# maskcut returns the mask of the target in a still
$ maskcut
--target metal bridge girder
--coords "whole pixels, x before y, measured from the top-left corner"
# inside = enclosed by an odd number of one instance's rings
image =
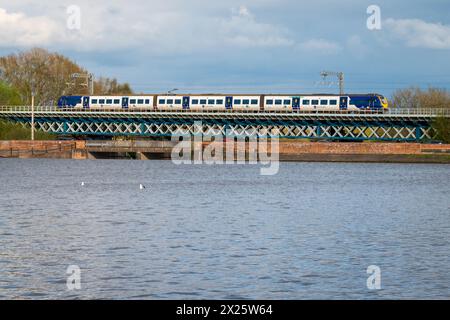
[[[273,135],[288,138],[322,138],[332,140],[370,140],[409,141],[432,140],[436,134],[430,125],[432,117],[422,116],[417,117],[409,116],[404,117],[385,115],[346,115],[334,114],[330,115],[314,114],[297,115],[279,114],[258,114],[238,115],[234,113],[218,114],[211,114],[163,113],[157,116],[151,113],[131,113],[113,112],[102,114],[91,112],[60,112],[51,111],[35,113],[35,127],[43,131],[57,134],[111,136],[119,135],[130,136],[160,136],[201,134],[206,135],[216,135],[249,136],[258,135],[262,136]],[[30,112],[4,112],[0,111],[0,118],[20,123],[24,126],[29,126],[31,121]],[[203,122],[199,131],[196,125],[195,121]]]

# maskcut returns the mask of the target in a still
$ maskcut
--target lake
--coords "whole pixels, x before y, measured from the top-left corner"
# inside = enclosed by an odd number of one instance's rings
[[[309,299],[450,299],[450,165],[323,163],[281,163],[278,175],[262,177],[259,165],[176,165],[169,161],[96,160],[92,161],[0,159],[0,299]],[[79,266],[81,290],[69,290],[66,283],[68,266]],[[381,290],[370,290],[367,285],[368,266],[377,266],[381,272]],[[147,187],[140,191],[140,183]]]

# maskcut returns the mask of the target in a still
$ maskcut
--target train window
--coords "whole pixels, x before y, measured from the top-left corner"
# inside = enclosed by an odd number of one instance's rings
[[[214,105],[215,104],[215,100],[211,99],[209,100],[208,101],[208,105]]]
[[[337,100],[330,100],[330,105],[337,105]]]
[[[328,101],[326,100],[322,100],[320,101],[320,105],[324,106],[322,105],[328,105]]]
[[[236,105],[240,105],[241,104],[241,100],[240,99],[236,99],[235,101],[234,99],[234,104]]]
[[[146,99],[145,102],[146,105],[149,105],[150,103],[150,99]]]
[[[100,99],[99,102],[99,104],[105,104],[105,100],[104,99]]]
[[[310,100],[303,100],[303,105],[310,105]]]
[[[201,105],[206,105],[207,104],[207,100],[205,99],[201,99],[200,102]]]
[[[181,99],[176,99],[175,102],[175,104],[179,105],[183,103],[182,102]]]
[[[174,104],[174,100],[172,99],[168,99],[167,102],[167,104],[171,105]]]
[[[273,105],[273,100],[267,100],[266,103],[268,105]]]
[[[198,99],[193,99],[192,102],[193,105],[198,105],[199,101]]]
[[[250,104],[250,100],[249,99],[245,99],[244,101],[243,99],[243,104],[245,105],[249,105]]]
[[[276,101],[275,99],[275,105],[281,105],[282,104],[282,100],[281,99],[277,99]]]
[[[144,100],[142,99],[138,99],[137,104],[144,104]]]
[[[106,102],[106,104],[112,104],[112,99],[107,99]]]
[[[159,104],[165,104],[165,99],[160,99],[159,102]]]
[[[131,99],[130,102],[130,104],[136,104],[136,99]]]
[[[98,102],[98,100],[96,99],[94,99],[90,102],[93,104],[97,104]]]
[[[252,100],[251,101],[252,106],[253,105],[257,105],[258,104],[258,100],[256,99]]]
[[[312,100],[312,105],[318,105],[319,104],[319,100]]]
[[[114,104],[120,104],[120,99],[115,99],[114,102]]]
[[[216,104],[219,105],[221,105],[225,102],[222,100],[216,100]]]
[[[291,104],[291,100],[284,100],[284,105],[290,105]]]

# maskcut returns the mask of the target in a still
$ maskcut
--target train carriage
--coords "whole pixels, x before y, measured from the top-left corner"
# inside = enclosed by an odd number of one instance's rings
[[[154,110],[161,111],[205,111],[217,112],[221,111],[238,112],[310,112],[353,112],[357,111],[372,112],[382,112],[388,108],[388,100],[380,94],[350,94],[346,95],[320,94],[274,95],[242,95],[214,94],[170,95],[161,95],[93,96],[62,96],[58,101],[58,107],[63,108],[103,110],[113,110],[150,111]]]

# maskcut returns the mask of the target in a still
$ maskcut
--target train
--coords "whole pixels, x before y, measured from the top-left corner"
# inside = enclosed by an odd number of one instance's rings
[[[261,112],[289,112],[312,111],[325,112],[329,111],[338,112],[358,111],[373,112],[385,112],[388,108],[388,100],[382,94],[371,93],[369,94],[347,94],[343,95],[329,94],[299,94],[291,95],[281,94],[271,95],[249,94],[245,95],[239,94],[190,94],[186,95],[176,94],[148,95],[111,95],[87,96],[76,95],[59,97],[57,104],[59,108],[66,109],[111,110],[146,111],[238,111]]]

